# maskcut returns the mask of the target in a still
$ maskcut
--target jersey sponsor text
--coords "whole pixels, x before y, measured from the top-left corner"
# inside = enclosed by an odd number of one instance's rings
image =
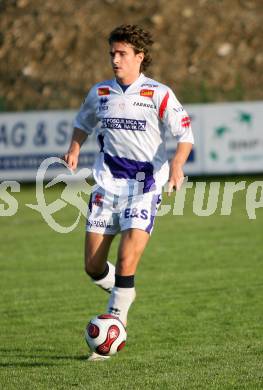
[[[136,106],[148,108],[152,108],[152,109],[156,108],[154,104],[150,104],[149,102],[149,104],[140,102],[134,102],[133,105]]]
[[[146,120],[141,120],[122,118],[103,118],[102,121],[102,128],[103,128],[122,130],[144,131],[146,130]]]

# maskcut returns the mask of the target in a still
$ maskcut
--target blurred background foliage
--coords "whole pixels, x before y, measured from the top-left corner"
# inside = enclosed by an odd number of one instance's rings
[[[263,61],[262,42],[262,0],[148,0],[76,0],[72,1],[64,0],[0,0],[0,111],[78,108],[91,85],[104,79],[113,77],[109,65],[107,36],[114,27],[123,23],[139,24],[152,32],[155,40],[152,51],[154,61],[147,75],[171,86],[180,100],[186,103],[243,100],[263,100],[262,82],[263,78],[262,65]]]

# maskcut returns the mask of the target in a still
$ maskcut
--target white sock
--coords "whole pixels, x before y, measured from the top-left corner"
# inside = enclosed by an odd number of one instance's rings
[[[129,288],[114,287],[112,290],[108,305],[107,311],[111,314],[116,316],[119,317],[125,326],[127,325],[127,318],[129,309],[136,296],[135,287]]]
[[[103,278],[99,280],[96,280],[92,279],[93,283],[95,284],[109,293],[111,293],[115,283],[115,266],[108,261],[107,262],[107,263],[109,267],[109,271],[107,275]]]

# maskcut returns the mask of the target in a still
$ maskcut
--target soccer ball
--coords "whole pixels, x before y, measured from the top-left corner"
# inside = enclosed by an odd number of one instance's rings
[[[91,319],[86,328],[85,333],[85,338],[88,345],[92,351],[97,353],[101,355],[108,356],[112,355],[118,352],[125,346],[125,342],[127,337],[127,333],[123,324],[119,319],[119,318],[110,314],[103,314]]]

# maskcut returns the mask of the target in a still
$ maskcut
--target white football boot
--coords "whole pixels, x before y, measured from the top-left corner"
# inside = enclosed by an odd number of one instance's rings
[[[103,361],[108,359],[112,356],[108,356],[100,355],[95,352],[91,352],[90,356],[88,357],[88,361]]]

